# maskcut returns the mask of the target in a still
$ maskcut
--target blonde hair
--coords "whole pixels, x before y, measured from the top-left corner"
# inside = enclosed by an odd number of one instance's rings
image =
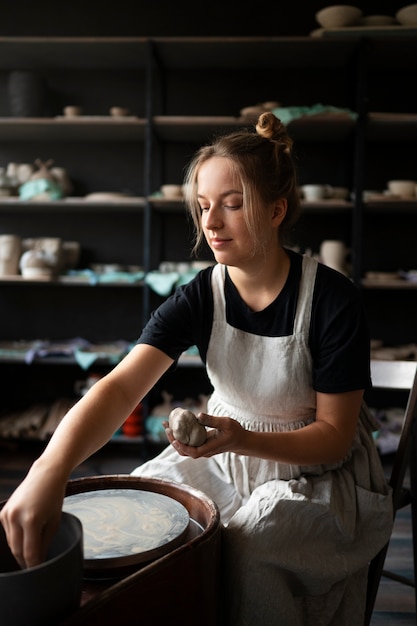
[[[195,226],[195,243],[192,251],[196,254],[204,238],[201,222],[201,213],[197,195],[197,179],[200,166],[214,156],[228,159],[232,165],[234,174],[241,183],[243,190],[243,206],[244,216],[249,232],[253,235],[254,251],[263,250],[262,231],[263,216],[262,211],[264,206],[280,199],[287,199],[287,213],[279,229],[280,242],[285,243],[291,230],[299,217],[300,207],[296,171],[293,155],[293,143],[283,123],[272,113],[267,112],[260,115],[255,128],[256,132],[246,129],[215,138],[214,142],[199,149],[186,169],[184,189],[185,200]]]

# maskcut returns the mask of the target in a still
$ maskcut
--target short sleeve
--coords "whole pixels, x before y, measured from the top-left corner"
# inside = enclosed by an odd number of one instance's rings
[[[370,340],[369,329],[361,295],[358,289],[347,277],[319,263],[316,279],[309,340],[313,361],[313,386],[316,391],[327,393],[339,393],[367,388],[371,385],[370,368]]]
[[[153,312],[148,322],[145,326],[137,343],[151,345],[159,349],[176,361],[182,353],[195,344],[199,350],[201,358],[205,362],[213,314],[213,302],[210,284],[211,268],[200,271],[192,281],[180,287]]]

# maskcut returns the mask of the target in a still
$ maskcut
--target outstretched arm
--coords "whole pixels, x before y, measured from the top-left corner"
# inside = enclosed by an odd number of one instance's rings
[[[159,350],[148,345],[141,344],[136,346],[109,374],[97,382],[81,400],[74,405],[61,422],[42,455],[35,461],[24,480],[12,495],[0,513],[0,519],[3,524],[11,550],[21,566],[33,566],[42,562],[49,542],[59,523],[66,484],[74,468],[104,445],[172,363],[172,359]]]

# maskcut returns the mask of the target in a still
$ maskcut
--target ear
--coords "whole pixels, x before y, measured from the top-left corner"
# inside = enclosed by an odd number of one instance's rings
[[[280,226],[286,215],[287,211],[288,204],[286,198],[279,198],[273,205],[272,222],[272,226],[276,227]]]

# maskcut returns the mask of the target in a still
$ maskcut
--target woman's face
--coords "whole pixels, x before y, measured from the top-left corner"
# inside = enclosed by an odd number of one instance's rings
[[[219,157],[212,157],[200,166],[197,179],[197,187],[198,199],[201,210],[201,221],[204,234],[217,262],[227,265],[239,265],[250,258],[253,252],[253,242],[244,219],[243,202],[243,187],[233,172],[231,163],[227,158]]]
[[[252,263],[261,253],[255,254],[255,243],[253,234],[249,230],[244,218],[243,199],[243,188],[238,176],[234,172],[232,163],[228,158],[215,156],[204,162],[199,169],[197,179],[197,191],[201,212],[201,223],[204,234],[217,262],[231,266],[244,267],[247,262]],[[278,245],[277,229],[282,218],[277,221],[275,206],[263,207],[263,213],[265,217],[261,235],[264,246],[262,255],[263,261],[270,248]]]

